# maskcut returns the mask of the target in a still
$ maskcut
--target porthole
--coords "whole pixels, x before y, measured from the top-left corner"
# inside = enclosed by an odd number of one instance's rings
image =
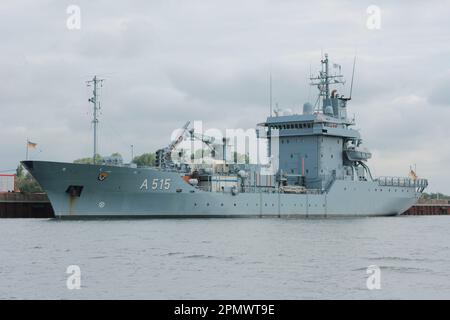
[[[224,205],[222,202],[221,204],[222,208]]]
[[[236,206],[236,203],[234,203],[234,206]]]

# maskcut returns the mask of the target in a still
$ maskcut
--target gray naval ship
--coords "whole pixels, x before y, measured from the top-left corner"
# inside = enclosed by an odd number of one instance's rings
[[[57,217],[106,217],[115,216],[138,217],[192,217],[287,216],[325,217],[332,216],[381,216],[398,215],[414,204],[428,184],[427,179],[419,179],[411,169],[408,177],[373,177],[367,163],[372,154],[363,146],[359,131],[352,129],[356,122],[347,116],[348,103],[351,97],[340,96],[334,86],[344,82],[341,74],[336,72],[325,54],[321,61],[321,69],[316,76],[310,76],[312,86],[319,88],[316,104],[304,103],[302,115],[274,110],[266,120],[258,125],[257,136],[268,140],[266,151],[270,163],[262,164],[236,163],[235,159],[227,160],[227,139],[223,139],[221,148],[212,138],[199,134],[188,128],[189,122],[182,128],[181,132],[168,146],[156,152],[156,167],[140,167],[122,163],[121,159],[108,158],[99,163],[89,164],[81,164],[43,161],[23,161],[22,163],[47,193]],[[211,163],[195,163],[183,161],[177,148],[186,136],[195,137],[215,151],[215,160]],[[97,98],[96,93],[98,81],[94,78],[94,96],[90,101],[94,106],[94,156],[96,151]]]

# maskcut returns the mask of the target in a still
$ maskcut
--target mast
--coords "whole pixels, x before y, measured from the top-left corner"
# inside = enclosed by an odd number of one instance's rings
[[[270,117],[272,117],[272,73],[270,69],[269,82],[269,99],[270,113]]]
[[[98,97],[98,86],[103,84],[104,79],[98,79],[97,76],[94,76],[93,80],[87,81],[87,85],[88,87],[93,86],[93,95],[88,101],[92,103],[93,105],[93,120],[92,120],[94,132],[93,135],[93,164],[96,164],[97,144],[97,135],[98,115],[98,111],[100,108],[100,103]]]
[[[325,52],[324,57],[321,61],[322,67],[317,77],[311,76],[310,79],[311,80],[310,85],[317,86],[319,90],[319,97],[318,102],[322,97],[322,107],[325,108],[330,102],[330,85],[343,84],[346,82],[343,79],[343,75],[340,74],[340,66],[335,64],[334,63],[334,67],[339,67],[339,73],[330,74],[328,54]],[[318,107],[320,111],[320,104],[319,102]]]
[[[325,53],[325,58],[326,59],[322,60],[322,64],[326,65],[325,66],[325,76],[324,74],[325,82],[325,98],[327,102],[329,98],[329,70],[328,59],[328,55],[329,54]]]

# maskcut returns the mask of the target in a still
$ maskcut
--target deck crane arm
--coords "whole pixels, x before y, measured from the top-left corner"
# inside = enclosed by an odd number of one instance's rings
[[[188,130],[189,124],[190,126],[190,121],[187,121],[183,127],[180,129],[182,130],[180,134],[178,135],[176,139],[174,139],[166,149],[165,153],[164,154],[164,158],[167,160],[169,160],[173,151],[183,140],[184,139],[184,135]]]
[[[194,129],[188,130],[192,140],[195,139],[199,140],[200,141],[206,145],[211,151],[211,154],[214,158],[215,152],[216,152],[215,147],[213,144],[215,140],[215,138],[210,136],[207,136],[202,134],[198,134],[194,132]]]

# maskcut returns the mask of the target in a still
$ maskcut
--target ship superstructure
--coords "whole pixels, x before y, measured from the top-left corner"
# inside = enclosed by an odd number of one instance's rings
[[[321,62],[322,68],[317,76],[311,76],[311,83],[319,92],[315,103],[304,103],[301,115],[276,109],[263,123],[258,124],[257,136],[267,140],[267,158],[272,160],[267,164],[251,163],[247,158],[239,164],[235,156],[229,153],[230,142],[227,137],[218,140],[194,131],[188,121],[169,145],[157,151],[156,168],[138,168],[128,165],[112,165],[111,161],[92,165],[37,161],[22,162],[46,191],[58,217],[105,216],[204,217],[243,216],[345,216],[396,215],[406,210],[417,201],[427,184],[427,179],[418,179],[415,173],[410,177],[384,177],[374,178],[367,164],[372,155],[363,145],[359,131],[352,129],[356,121],[347,117],[347,105],[351,98],[340,94],[335,87],[344,82],[338,65],[339,72],[330,72],[329,56],[325,55]],[[199,140],[209,148],[211,161],[201,162],[183,161],[183,151],[176,148],[187,138]]]

